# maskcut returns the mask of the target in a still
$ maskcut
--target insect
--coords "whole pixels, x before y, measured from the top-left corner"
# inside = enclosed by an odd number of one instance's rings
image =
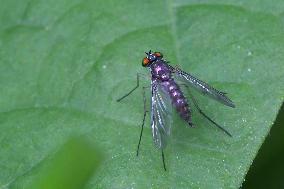
[[[151,51],[145,53],[147,56],[142,60],[142,66],[149,68],[151,75],[151,124],[153,140],[157,148],[161,149],[163,166],[166,171],[166,168],[164,154],[163,150],[166,146],[167,139],[170,134],[170,131],[172,123],[172,109],[175,109],[180,116],[190,127],[194,126],[191,118],[192,111],[187,99],[179,86],[184,85],[188,90],[189,97],[193,105],[198,111],[203,116],[215,126],[225,132],[228,136],[232,136],[229,132],[205,114],[198,104],[191,92],[189,87],[193,87],[203,94],[212,98],[227,106],[234,108],[235,106],[233,102],[227,97],[225,92],[219,91],[190,74],[183,71],[177,67],[172,66],[163,58],[163,54],[159,52],[152,53]],[[143,87],[143,91],[144,113],[143,118],[137,150],[137,156],[138,156],[146,115],[149,112],[146,108],[146,100],[145,91],[146,87]],[[126,94],[117,100],[119,102],[136,90],[139,86],[140,75],[137,73],[137,85]],[[181,81],[181,85],[177,83]]]

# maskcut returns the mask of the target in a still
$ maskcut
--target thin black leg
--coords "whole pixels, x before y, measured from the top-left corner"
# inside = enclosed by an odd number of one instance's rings
[[[146,101],[145,88],[147,87],[143,87],[143,96],[144,110],[143,120],[142,122],[140,134],[139,140],[137,148],[137,157],[139,153],[139,149],[142,137],[144,125],[147,112],[148,112],[146,109]]]
[[[163,149],[161,150],[162,152],[162,158],[164,170],[166,171],[166,167],[164,155]]]
[[[208,116],[200,109],[196,100],[191,93],[187,85],[183,85],[187,87],[188,91],[188,93],[193,102],[194,105],[200,114],[202,115],[208,120],[212,123],[218,128],[224,132],[229,136],[232,137],[231,133],[224,128],[218,124]]]
[[[128,96],[139,87],[139,75],[137,72],[137,84],[133,89],[123,96],[121,98],[117,99],[117,102],[119,102],[123,99]]]

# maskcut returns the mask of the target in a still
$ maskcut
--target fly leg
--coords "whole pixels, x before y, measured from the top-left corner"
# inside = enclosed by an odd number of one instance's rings
[[[139,140],[137,148],[137,155],[136,153],[137,157],[139,153],[139,149],[142,137],[144,125],[147,112],[148,112],[146,108],[146,101],[145,88],[146,88],[148,87],[143,87],[143,94],[142,92],[143,96],[144,110],[143,120],[142,122],[140,134]]]
[[[218,124],[203,112],[204,111],[200,109],[198,105],[197,101],[191,93],[188,86],[184,84],[184,86],[188,89],[188,93],[194,105],[200,114],[203,116],[212,123],[218,128],[224,132],[229,136],[232,137],[231,133],[224,128]]]
[[[118,99],[117,98],[117,102],[119,102],[124,99],[124,98],[128,96],[139,87],[139,82],[140,76],[137,72],[137,83],[135,87],[126,94]]]
[[[164,170],[166,171],[166,167],[164,155],[163,148],[162,151],[162,158]]]

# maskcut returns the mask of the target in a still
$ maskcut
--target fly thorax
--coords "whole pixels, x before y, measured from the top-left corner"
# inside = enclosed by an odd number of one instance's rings
[[[153,64],[153,66],[151,68],[153,77],[154,77],[162,81],[166,81],[170,79],[171,77],[171,72],[166,64],[161,62],[160,62]]]

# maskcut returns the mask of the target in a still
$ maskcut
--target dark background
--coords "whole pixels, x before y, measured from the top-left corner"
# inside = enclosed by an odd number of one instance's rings
[[[284,144],[283,140],[284,132],[284,103],[279,112],[276,120],[270,132],[262,146],[259,151],[247,175],[243,184],[243,189],[252,189],[256,188],[258,189],[262,188],[277,189],[284,189]]]

